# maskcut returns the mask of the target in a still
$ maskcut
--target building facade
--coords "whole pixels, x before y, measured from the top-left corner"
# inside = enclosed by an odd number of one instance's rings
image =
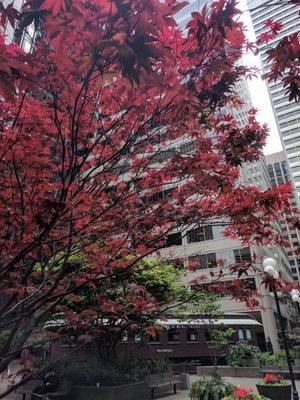
[[[269,175],[272,186],[283,184],[291,181],[290,171],[288,167],[287,160],[283,151],[275,153],[266,156],[266,161]],[[290,265],[290,269],[292,273],[294,280],[300,282],[300,257],[296,255],[295,250],[300,247],[300,234],[299,230],[294,227],[285,220],[281,222],[281,228],[291,245],[287,252]],[[295,199],[293,203],[296,207],[296,194]]]
[[[17,36],[15,30],[9,22],[9,21],[6,22],[5,31],[6,39],[7,43],[13,42],[13,41],[17,42],[24,51],[28,52],[32,51],[36,34],[36,31],[33,24],[31,24],[25,29]],[[23,0],[3,0],[4,6],[12,3],[14,8],[20,11],[23,5],[27,1]]]
[[[292,281],[292,276],[287,252],[283,248],[267,249],[255,246],[244,247],[239,240],[230,240],[222,234],[223,226],[208,226],[200,227],[187,231],[180,230],[169,235],[166,242],[168,247],[161,252],[165,259],[183,259],[187,270],[186,279],[186,284],[190,285],[201,275],[210,275],[211,271],[216,274],[219,268],[218,260],[223,260],[224,280],[231,280],[235,278],[226,271],[227,266],[241,261],[250,260],[254,255],[261,260],[265,257],[275,257],[278,263],[280,276]],[[276,306],[272,294],[264,289],[258,277],[253,275],[247,278],[249,285],[259,291],[262,296],[262,306],[264,310],[258,309],[251,311],[251,315],[264,326],[264,340],[270,339],[275,350],[279,348],[277,336],[278,322],[276,316]],[[262,157],[258,162],[245,164],[241,169],[240,183],[257,186],[265,190],[271,187],[271,183],[265,159]],[[244,126],[247,122],[247,112],[252,106],[251,97],[246,80],[240,80],[236,85],[236,92],[245,103],[237,109],[225,110],[233,114],[240,126]],[[198,11],[211,0],[198,0],[191,2],[176,15],[176,19],[179,25],[184,29],[189,21],[191,12]],[[245,304],[237,303],[229,297],[223,296],[220,301],[224,313],[234,313],[249,312]],[[281,299],[282,307],[288,329],[294,318],[294,310],[289,300]],[[197,270],[191,272],[188,265],[194,262],[193,269]],[[280,232],[281,228],[279,223],[277,227]],[[258,340],[262,340],[261,336]]]
[[[285,154],[290,168],[291,176],[296,188],[298,199],[300,198],[300,104],[293,101],[290,102],[281,81],[273,82],[267,84],[272,104]],[[300,5],[286,0],[279,1],[275,0],[248,0],[248,5],[257,39],[262,32],[266,29],[264,23],[269,19],[283,23],[283,28],[278,36],[268,44],[259,46],[259,51],[264,72],[267,73],[271,70],[267,60],[267,50],[277,44],[280,39],[288,34],[299,33],[300,29],[300,19],[299,17]]]

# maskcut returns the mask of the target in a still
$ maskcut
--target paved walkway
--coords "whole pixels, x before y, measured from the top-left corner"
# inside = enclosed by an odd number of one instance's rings
[[[235,385],[239,385],[245,387],[249,387],[253,388],[256,393],[256,383],[258,383],[259,379],[255,378],[224,378],[231,382]],[[164,396],[164,400],[190,400],[189,394],[189,390],[181,390],[175,395],[168,395]],[[191,379],[191,383],[200,378],[192,374]],[[300,382],[298,379],[296,382],[298,392],[300,395]],[[289,400],[291,399],[287,399],[285,400]]]
[[[250,387],[254,389],[255,392],[256,390],[256,384],[259,380],[255,378],[224,378],[231,382],[235,385],[240,385],[244,387]],[[165,400],[190,400],[189,394],[189,390],[181,390],[175,395],[165,394],[162,398]],[[11,394],[4,400],[19,400],[21,399],[21,395],[15,394]],[[0,382],[0,393],[6,386],[5,382],[1,381]],[[194,375],[191,375],[191,383],[192,383],[200,378]],[[298,392],[300,395],[300,382],[298,379],[297,381],[297,386]]]
[[[17,394],[13,393],[11,394],[4,399],[7,400],[20,400],[22,399],[22,395],[21,394]],[[3,380],[0,380],[0,393],[5,391],[7,387],[8,382]]]

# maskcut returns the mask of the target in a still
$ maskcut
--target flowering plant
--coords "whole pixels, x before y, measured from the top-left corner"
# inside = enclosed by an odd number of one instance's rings
[[[256,394],[252,391],[254,390],[250,388],[247,388],[237,387],[232,395],[224,398],[221,400],[266,400],[263,396]]]
[[[266,374],[261,383],[261,384],[266,385],[284,385],[285,383],[285,382],[281,375],[277,374]]]

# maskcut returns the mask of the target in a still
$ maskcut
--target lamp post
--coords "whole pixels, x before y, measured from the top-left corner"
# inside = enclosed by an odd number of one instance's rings
[[[295,303],[296,303],[299,314],[300,314],[300,293],[298,289],[293,289],[291,292],[292,301]]]
[[[276,269],[277,263],[273,258],[266,258],[263,262],[264,272],[271,278],[271,282],[278,315],[283,345],[285,352],[289,370],[290,378],[292,386],[293,400],[299,400],[299,396],[297,390],[294,376],[292,364],[290,355],[285,330],[284,323],[280,308],[280,305],[276,288],[276,281],[279,277],[279,273]],[[296,297],[294,297],[293,300],[296,301]],[[295,296],[298,293],[294,293],[293,295]]]

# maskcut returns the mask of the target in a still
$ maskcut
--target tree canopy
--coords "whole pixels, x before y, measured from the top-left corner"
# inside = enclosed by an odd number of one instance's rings
[[[284,244],[283,240],[272,224],[282,214],[289,211],[290,185],[265,190],[239,184],[239,168],[243,162],[259,160],[269,130],[255,120],[255,110],[250,110],[247,124],[242,128],[226,109],[242,104],[235,91],[235,83],[252,72],[239,64],[244,50],[249,47],[242,23],[235,17],[240,13],[235,0],[219,0],[193,14],[185,33],[177,25],[173,17],[186,3],[173,0],[28,0],[20,12],[1,2],[1,25],[12,24],[16,29],[16,39],[30,26],[36,29],[33,51],[26,54],[16,43],[7,43],[3,28],[0,35],[0,150],[0,196],[0,290],[2,297],[0,312],[0,330],[10,328],[10,335],[1,350],[0,372],[4,370],[38,325],[51,312],[58,312],[65,301],[84,288],[91,291],[102,285],[105,300],[112,279],[129,271],[150,254],[157,254],[165,244],[165,236],[175,228],[208,223],[227,225],[224,235],[247,242],[268,245]],[[164,285],[163,277],[149,276],[146,271],[138,277],[146,284],[151,277],[153,288]],[[193,147],[192,153],[181,151],[180,145],[191,143]],[[70,258],[78,253],[84,262],[70,262]],[[151,299],[145,297],[143,307],[151,306]],[[72,324],[72,313],[64,312]],[[240,296],[235,286],[233,296]],[[110,310],[108,299],[104,306]]]

